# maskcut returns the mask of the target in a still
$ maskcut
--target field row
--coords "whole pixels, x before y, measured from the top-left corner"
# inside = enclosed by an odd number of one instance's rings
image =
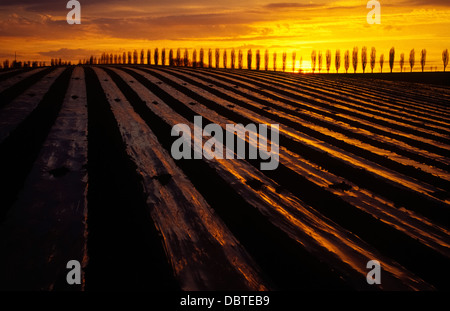
[[[6,255],[0,261],[4,275],[0,288],[67,289],[65,262],[78,258],[86,271],[84,289],[109,288],[234,290],[245,289],[374,289],[366,283],[367,262],[376,258],[382,265],[383,281],[376,289],[448,289],[444,270],[450,258],[450,89],[436,86],[342,77],[289,74],[265,71],[201,69],[153,66],[94,66],[90,67],[46,68],[8,72],[0,74],[0,167],[7,184],[1,203],[0,246]],[[279,166],[275,171],[260,170],[260,160],[173,160],[170,147],[177,138],[171,135],[172,126],[182,123],[194,128],[194,116],[202,116],[203,124],[216,123],[226,131],[225,124],[279,124],[280,134]],[[246,137],[246,149],[257,143]],[[125,272],[116,274],[118,262]]]

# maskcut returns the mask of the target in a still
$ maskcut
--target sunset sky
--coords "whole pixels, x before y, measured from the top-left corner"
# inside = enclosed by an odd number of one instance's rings
[[[68,25],[65,18],[69,11],[66,7],[67,0],[0,0],[0,59],[13,59],[15,50],[19,60],[48,61],[52,58],[60,58],[74,62],[103,52],[116,53],[137,49],[170,48],[215,48],[268,49],[279,53],[296,51],[298,60],[301,55],[307,67],[313,49],[324,52],[329,48],[334,55],[335,49],[341,49],[341,53],[356,46],[361,50],[361,46],[376,47],[378,55],[384,52],[386,60],[390,47],[395,46],[397,55],[404,52],[406,56],[413,47],[416,51],[416,62],[421,49],[427,48],[427,66],[437,66],[442,71],[441,53],[446,48],[450,48],[450,0],[381,1],[381,25],[369,25],[365,19],[369,11],[366,0],[329,1],[325,0],[310,1],[300,0],[233,0],[221,1],[199,0],[80,0],[82,10],[81,25]]]

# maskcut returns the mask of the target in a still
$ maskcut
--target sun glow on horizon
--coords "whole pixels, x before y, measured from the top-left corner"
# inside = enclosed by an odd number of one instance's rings
[[[365,1],[332,2],[327,0],[321,4],[310,3],[258,2],[251,0],[231,2],[225,6],[219,3],[205,5],[201,0],[167,4],[148,4],[144,1],[137,1],[134,7],[122,1],[82,4],[82,25],[68,25],[64,21],[67,10],[63,7],[57,10],[50,4],[51,0],[44,0],[40,6],[30,9],[25,5],[0,5],[0,60],[13,59],[16,51],[19,60],[33,60],[49,62],[51,58],[59,58],[76,63],[93,55],[98,57],[104,52],[114,54],[137,50],[171,49],[186,48],[190,51],[211,48],[243,50],[245,60],[247,49],[260,50],[262,56],[267,48],[271,52],[270,63],[273,63],[272,52],[277,51],[277,69],[282,67],[282,53],[287,52],[286,71],[292,71],[292,60],[290,55],[294,50],[297,54],[295,68],[300,69],[300,58],[302,58],[301,68],[303,72],[311,72],[311,54],[313,50],[325,52],[329,49],[332,53],[331,73],[335,70],[334,61],[335,52],[339,49],[343,59],[344,52],[356,46],[360,49],[364,46],[377,48],[377,58],[382,54],[387,58],[390,47],[395,46],[397,61],[401,52],[408,56],[411,49],[419,53],[421,49],[427,49],[427,67],[434,66],[442,67],[441,54],[450,40],[447,30],[450,26],[450,4],[432,7],[425,1],[418,1],[416,5],[410,7],[399,1],[395,1],[389,6],[382,6],[382,21],[380,25],[368,25],[366,21],[367,10]],[[360,63],[357,71],[362,72]],[[273,70],[273,64],[268,67]]]

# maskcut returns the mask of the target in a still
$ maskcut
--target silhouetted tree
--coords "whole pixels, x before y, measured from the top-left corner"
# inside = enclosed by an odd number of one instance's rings
[[[220,50],[216,48],[215,53],[215,62],[216,68],[219,68],[220,56]]]
[[[204,66],[204,50],[205,49],[201,48],[199,54],[199,65],[202,69]]]
[[[292,69],[294,73],[295,71],[296,55],[296,52],[293,52],[292,55]]]
[[[175,66],[176,64],[176,60],[174,59],[173,50],[174,49],[170,49],[169,52],[169,66]]]
[[[128,62],[126,63],[131,64],[132,64],[132,54],[130,50],[128,53]]]
[[[138,64],[138,54],[137,50],[134,50],[133,55],[133,64]]]
[[[335,55],[335,65],[336,73],[338,73],[340,68],[341,62],[341,58],[340,51],[341,50],[337,49]]]
[[[192,59],[192,65],[195,69],[197,66],[197,51],[198,50],[194,49]]]
[[[394,63],[395,57],[395,49],[393,46],[390,50],[389,55],[389,61],[390,71],[392,74],[393,70]]]
[[[212,62],[212,52],[211,48],[209,48],[208,53],[208,67],[211,68],[213,67]]]
[[[379,59],[380,65],[380,69],[381,73],[382,73],[384,62],[384,54],[381,54],[380,57],[380,61]]]
[[[448,49],[445,49],[442,54],[442,58],[444,67],[444,73],[445,71],[449,61],[449,54]]]
[[[372,74],[374,69],[375,68],[376,60],[376,51],[375,47],[372,47],[371,52],[370,59],[370,63]]]
[[[260,52],[259,48],[256,52],[256,70],[260,70],[260,66],[261,60],[260,56]]]
[[[302,61],[302,55],[300,58],[299,67],[299,71],[301,74],[302,70],[302,63],[303,59]]]
[[[421,62],[422,72],[424,72],[424,69],[426,61],[426,50],[424,49],[422,49],[421,54]]]
[[[349,65],[350,65],[349,54],[349,50],[346,50],[346,51],[344,55],[344,67],[346,71],[346,73],[348,73]]]
[[[266,48],[264,58],[264,65],[265,71],[268,71],[269,63],[269,52]]]
[[[234,47],[231,51],[231,68],[234,69],[235,69],[235,61],[236,57],[235,53],[235,50]]]
[[[283,52],[282,57],[282,71],[285,72],[286,68],[286,62],[287,56],[286,52]]]
[[[158,65],[159,57],[159,51],[157,47],[154,52],[154,64],[157,65]]]
[[[238,50],[237,61],[237,68],[242,69],[242,60],[243,56],[242,55],[242,51],[240,50]]]
[[[223,56],[223,68],[227,68],[227,53],[226,49],[224,49]]]
[[[118,55],[116,54],[114,54],[114,64],[118,64]],[[93,59],[94,58],[90,59],[89,63],[92,65]]]
[[[413,48],[410,52],[409,63],[410,63],[411,73],[413,70],[413,68],[415,64],[415,52]]]
[[[247,68],[250,70],[252,67],[252,52],[250,48],[247,53]]]
[[[317,51],[313,50],[311,56],[311,68],[313,73],[315,72],[316,62],[316,57],[317,59],[316,52]]]
[[[358,48],[356,47],[353,48],[352,59],[352,63],[354,71],[354,73],[356,73],[358,62]]]
[[[326,64],[327,72],[328,74],[331,66],[331,52],[332,51],[328,50],[326,52]]]
[[[189,49],[185,48],[183,59],[183,64],[186,68],[189,64],[189,55],[188,50]]]
[[[165,48],[163,48],[161,52],[161,65],[164,66],[165,66],[166,62],[165,60],[166,58]]]
[[[404,63],[405,61],[405,57],[404,53],[402,53],[400,54],[400,58],[399,65],[400,63],[401,72],[403,72]]]
[[[149,48],[147,51],[147,64],[150,65],[151,63],[151,51]]]
[[[173,53],[173,49],[170,49],[169,52],[169,66],[179,66],[178,60],[175,57],[174,59]],[[179,48],[178,50],[180,50]]]
[[[277,66],[276,68],[277,63],[276,65],[277,61],[277,54],[275,51],[273,54],[273,70],[276,71]]]
[[[179,48],[177,48],[175,63],[175,66],[182,66],[182,64],[181,49]]]
[[[361,61],[362,65],[363,73],[365,73],[365,69],[367,64],[367,47],[365,46],[364,45],[361,51]]]
[[[140,64],[144,64],[145,57],[145,53],[143,49],[142,48],[140,55]]]
[[[322,53],[320,50],[318,53],[318,70],[320,74],[322,67]]]
[[[238,52],[238,67],[239,69],[243,69],[243,53],[240,49]]]
[[[120,53],[118,56],[118,64],[122,64],[122,56]],[[94,56],[94,64],[97,64],[97,60]]]
[[[123,52],[122,57],[122,62],[120,63],[125,64],[126,64],[127,59],[126,61],[127,56],[126,52]]]

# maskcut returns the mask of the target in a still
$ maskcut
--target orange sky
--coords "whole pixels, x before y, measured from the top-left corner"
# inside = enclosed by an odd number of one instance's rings
[[[450,48],[450,0],[381,1],[381,25],[370,25],[366,23],[367,1],[361,0],[337,1],[269,0],[229,0],[225,1],[181,0],[150,1],[146,0],[80,0],[82,11],[82,25],[69,25],[66,21],[66,0],[12,0],[0,2],[0,59],[13,59],[16,50],[19,60],[48,61],[52,58],[60,58],[76,62],[81,58],[88,58],[91,54],[98,55],[103,52],[116,53],[137,49],[170,48],[229,48],[277,51],[279,61],[284,50],[288,53],[288,68],[292,68],[290,52],[295,51],[298,59],[303,57],[303,67],[308,68],[313,48],[324,53],[328,48],[333,52],[333,70],[335,49],[340,49],[343,56],[345,50],[367,46],[369,51],[372,46],[376,47],[378,56],[382,53],[388,58],[389,49],[394,45],[397,57],[403,52],[407,56],[413,47],[416,51],[416,70],[420,69],[417,61],[420,49],[427,48],[427,71],[432,65],[442,70],[441,54],[443,49]]]

